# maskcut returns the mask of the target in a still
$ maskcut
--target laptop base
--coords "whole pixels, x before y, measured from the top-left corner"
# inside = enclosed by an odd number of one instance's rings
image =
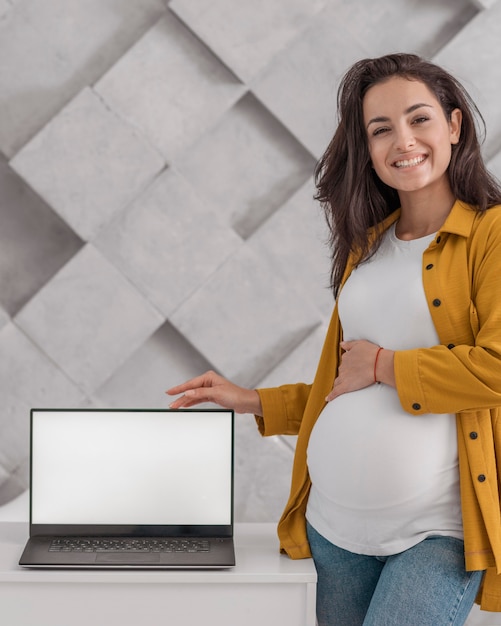
[[[203,552],[151,552],[105,550],[88,552],[83,551],[53,552],[49,550],[55,538],[51,537],[31,537],[27,544],[19,562],[21,566],[29,568],[56,568],[65,569],[69,568],[122,569],[212,569],[229,568],[235,566],[235,557],[233,541],[232,537],[214,538],[209,538],[210,550]],[[160,541],[167,539],[159,536]],[[174,539],[179,541],[179,536]]]

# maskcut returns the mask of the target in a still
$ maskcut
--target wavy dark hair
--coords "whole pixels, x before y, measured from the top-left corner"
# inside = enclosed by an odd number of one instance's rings
[[[330,231],[329,242],[332,250],[331,287],[337,295],[349,255],[354,252],[358,263],[367,259],[378,249],[383,233],[379,232],[371,245],[366,234],[371,227],[377,225],[400,205],[397,191],[381,181],[371,166],[366,130],[363,120],[363,99],[369,88],[394,76],[420,81],[426,85],[439,101],[448,120],[454,108],[462,111],[462,125],[459,143],[452,146],[452,156],[448,171],[451,188],[456,198],[474,206],[479,212],[501,202],[501,185],[487,170],[481,156],[479,136],[485,137],[485,122],[477,107],[463,86],[444,69],[416,55],[400,53],[377,58],[360,60],[351,67],[341,81],[337,95],[338,127],[328,147],[315,169],[316,195],[324,210]]]

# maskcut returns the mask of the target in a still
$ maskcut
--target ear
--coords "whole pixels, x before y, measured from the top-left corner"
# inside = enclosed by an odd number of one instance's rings
[[[451,144],[457,144],[460,138],[462,121],[462,111],[456,107],[451,113],[449,124],[450,130],[450,140]]]

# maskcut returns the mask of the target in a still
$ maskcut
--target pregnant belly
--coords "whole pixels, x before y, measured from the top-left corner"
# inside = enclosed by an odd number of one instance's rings
[[[308,467],[313,484],[322,495],[342,507],[358,511],[409,507],[412,502],[423,504],[427,494],[437,494],[437,486],[443,480],[444,487],[457,468],[456,430],[454,417],[449,415],[409,415],[402,410],[396,390],[384,385],[373,385],[364,389],[341,396],[327,405],[318,420],[311,435],[308,450]]]

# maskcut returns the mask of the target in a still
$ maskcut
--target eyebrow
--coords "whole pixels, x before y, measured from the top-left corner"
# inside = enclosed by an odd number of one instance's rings
[[[403,114],[409,114],[420,108],[425,107],[433,108],[432,105],[425,103],[417,103],[412,105],[405,110]],[[390,118],[384,116],[380,116],[371,119],[367,124],[367,128],[374,123],[389,122]]]

